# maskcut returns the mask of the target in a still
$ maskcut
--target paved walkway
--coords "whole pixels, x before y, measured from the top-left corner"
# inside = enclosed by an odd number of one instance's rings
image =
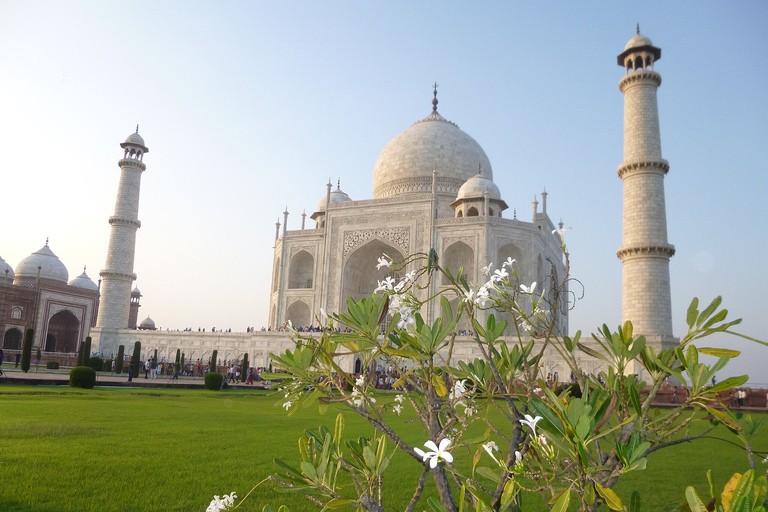
[[[168,376],[160,376],[156,379],[144,378],[143,374],[129,382],[126,374],[118,375],[108,372],[97,372],[97,386],[129,387],[144,388],[195,388],[200,389],[204,388],[204,379],[200,377],[192,377],[183,376],[175,381]],[[36,372],[33,367],[27,374],[18,369],[4,367],[3,373],[0,377],[0,385],[8,384],[15,385],[69,385],[69,369],[57,370],[40,369]],[[240,382],[227,385],[238,389],[266,389],[260,382],[250,385]]]

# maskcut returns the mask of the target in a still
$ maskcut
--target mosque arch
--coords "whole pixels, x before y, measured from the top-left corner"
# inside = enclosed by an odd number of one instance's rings
[[[464,214],[463,216],[463,212],[460,208],[457,213],[457,217],[459,218],[463,218]]]
[[[470,207],[467,212],[467,217],[472,217],[479,216],[479,213],[476,207]]]
[[[308,305],[302,301],[297,300],[288,306],[286,313],[286,320],[290,320],[294,328],[304,327],[312,325],[312,316]]]
[[[51,343],[46,337],[46,351],[67,352],[76,352],[78,344],[78,337],[80,329],[80,322],[70,310],[63,310],[52,316],[48,322],[47,334],[55,337]]]
[[[346,300],[348,296],[357,301],[365,297],[370,297],[378,286],[378,281],[382,280],[389,276],[396,277],[390,269],[386,267],[376,268],[377,261],[384,253],[394,261],[401,261],[405,258],[401,251],[388,243],[378,239],[373,239],[356,249],[347,259],[343,267],[340,303],[341,309],[346,311]]]
[[[56,336],[51,333],[47,333],[46,337],[46,341],[44,351],[47,352],[55,352],[56,350]]]
[[[276,325],[276,316],[277,314],[276,309],[277,309],[275,304],[273,304],[271,308],[270,319],[270,324],[269,322],[270,327],[275,327]]]
[[[14,319],[21,319],[22,315],[22,309],[19,307],[13,307],[11,311],[11,318]]]
[[[470,246],[463,242],[459,241],[452,244],[444,250],[442,258],[443,268],[448,269],[454,277],[458,275],[460,268],[464,266],[465,273],[471,281],[474,276],[475,262],[474,251]],[[451,284],[446,275],[442,276],[442,284],[446,285]]]
[[[16,328],[12,328],[5,332],[3,343],[3,349],[16,350],[20,350],[22,346],[22,332]]]
[[[500,267],[502,265],[510,258],[516,261],[514,262],[512,269],[507,269],[511,276],[511,270],[515,271],[523,284],[529,285],[530,283],[522,282],[525,280],[523,271],[525,270],[523,251],[515,244],[510,242],[499,248],[497,252],[496,265]],[[514,280],[510,277],[510,281],[514,282]]]
[[[288,287],[292,289],[301,288],[313,288],[314,261],[314,257],[306,251],[300,251],[291,258],[289,274],[289,283]]]

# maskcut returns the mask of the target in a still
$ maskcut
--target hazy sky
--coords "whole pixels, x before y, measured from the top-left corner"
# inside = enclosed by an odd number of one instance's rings
[[[766,234],[768,70],[763,58],[768,45],[768,2],[375,2],[0,1],[0,256],[14,266],[50,239],[50,246],[75,277],[85,264],[94,282],[104,264],[119,175],[120,144],[138,125],[150,151],[144,160],[135,270],[143,296],[140,318],[150,315],[163,329],[266,326],[275,223],[288,206],[288,229],[299,229],[302,211],[312,215],[330,178],[354,199],[372,199],[372,171],[379,153],[390,140],[431,111],[432,82],[439,82],[439,112],[477,140],[488,155],[504,199],[522,220],[530,217],[532,199],[547,187],[549,215],[573,228],[567,235],[573,274],[584,284],[584,296],[571,314],[571,328],[591,332],[604,321],[613,327],[621,321],[621,264],[614,253],[621,243],[622,184],[615,171],[623,158],[623,97],[617,86],[625,71],[615,61],[640,22],[641,32],[661,48],[659,102],[663,157],[671,163],[665,182],[670,242],[678,249],[671,262],[674,333],[684,335],[685,309],[694,295],[706,303],[719,294],[734,316],[743,317],[742,333],[768,339],[760,318],[766,314]],[[721,338],[720,343],[747,349],[727,373],[750,372],[751,382],[768,384],[765,364],[768,348]]]

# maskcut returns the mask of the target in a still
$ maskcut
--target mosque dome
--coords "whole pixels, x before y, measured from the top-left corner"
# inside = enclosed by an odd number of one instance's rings
[[[479,163],[488,178],[492,179],[492,169],[489,159],[480,145],[454,123],[442,117],[436,110],[436,97],[433,101],[433,112],[423,119],[416,122],[388,143],[379,155],[374,168],[373,180],[374,198],[380,198],[399,194],[418,193],[430,193],[432,186],[432,171],[437,171],[437,193],[450,195],[454,197],[463,183],[474,175]]]
[[[132,291],[131,292],[132,295],[141,295],[141,293],[138,287],[134,287]]]
[[[480,173],[479,173],[468,179],[465,184],[461,186],[457,195],[457,200],[473,198],[484,198],[487,191],[489,199],[501,200],[501,196],[499,188],[493,181]]]
[[[352,200],[346,193],[340,190],[340,185],[341,184],[337,185],[337,189],[332,191],[330,197],[330,203],[335,203],[348,202]],[[318,204],[317,212],[324,211],[326,207],[327,195],[322,197]]]
[[[145,142],[143,138],[137,132],[133,133],[132,133],[126,138],[125,143],[130,144],[134,144],[138,145],[145,146]]]
[[[633,38],[629,40],[625,47],[625,51],[633,48],[637,48],[647,46],[653,46],[652,42],[649,38],[637,33]]]
[[[4,260],[0,256],[0,278],[4,278],[5,276],[5,271],[8,270],[8,275],[7,273],[8,278],[13,279],[15,274],[14,271],[10,265]]]
[[[145,330],[155,330],[156,328],[155,323],[148,315],[148,317],[141,321],[141,322],[138,327],[138,329]]]
[[[67,283],[71,286],[82,288],[94,291],[98,291],[98,285],[92,281],[86,273],[85,267],[83,273]]]
[[[37,278],[38,274],[38,267],[40,267],[40,278],[53,280],[66,284],[68,280],[68,272],[65,266],[51,250],[46,241],[46,245],[21,261],[17,266],[15,270],[15,275],[16,279],[23,278]]]

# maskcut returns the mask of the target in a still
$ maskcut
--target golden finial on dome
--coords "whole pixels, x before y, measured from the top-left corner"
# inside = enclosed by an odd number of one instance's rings
[[[437,109],[438,101],[436,97],[437,93],[437,89],[439,85],[435,82],[434,81],[433,88],[433,95],[432,106],[433,112],[437,112]]]

